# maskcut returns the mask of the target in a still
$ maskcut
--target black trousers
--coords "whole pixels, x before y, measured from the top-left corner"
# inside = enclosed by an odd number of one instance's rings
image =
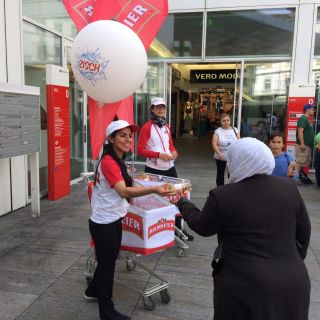
[[[162,175],[170,177],[176,178],[178,177],[177,172],[175,166],[174,166],[167,170],[160,170],[156,169],[146,166],[145,167],[145,172],[148,173],[153,174]]]
[[[100,320],[110,320],[114,319],[114,306],[112,300],[113,285],[116,260],[119,254],[122,236],[122,232],[121,219],[109,224],[99,224],[89,220],[89,228],[91,236],[94,241],[97,261],[97,266],[89,289],[96,292],[98,299]]]
[[[320,186],[320,153],[317,149],[315,152],[315,158],[314,163],[315,167],[315,171],[316,181],[319,188]]]
[[[216,179],[216,183],[217,187],[223,185],[224,185],[224,180],[225,170],[227,162],[222,160],[215,159],[216,163],[217,171]]]
[[[145,171],[146,173],[162,175],[170,177],[177,178],[178,176],[175,166],[174,166],[167,170],[159,170],[146,166],[145,167]],[[178,216],[175,220],[175,225],[178,229],[182,229],[182,217]]]

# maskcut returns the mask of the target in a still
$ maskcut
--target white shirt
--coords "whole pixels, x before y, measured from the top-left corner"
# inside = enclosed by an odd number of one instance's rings
[[[92,211],[91,220],[96,223],[103,224],[108,224],[114,222],[123,217],[127,214],[127,209],[129,205],[126,199],[120,197],[120,196],[113,187],[118,182],[124,180],[122,176],[121,171],[119,166],[111,156],[105,155],[99,165],[97,172],[96,184],[93,188],[91,202]]]
[[[218,147],[222,155],[225,160],[227,159],[227,154],[228,148],[233,142],[237,140],[238,129],[234,127],[234,131],[232,127],[228,129],[224,129],[221,127],[217,129],[216,128],[215,133],[218,137]],[[215,152],[214,157],[215,159],[219,159],[218,155]]]

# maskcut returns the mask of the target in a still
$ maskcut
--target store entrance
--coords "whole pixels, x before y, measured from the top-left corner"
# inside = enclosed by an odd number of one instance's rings
[[[215,129],[220,126],[220,118],[223,113],[227,113],[230,117],[232,125],[237,127],[240,120],[239,113],[241,101],[240,98],[240,87],[241,64],[233,63],[202,63],[198,64],[172,64],[171,89],[169,96],[171,103],[170,113],[172,134],[177,138],[191,136],[200,139],[207,139],[211,137]]]

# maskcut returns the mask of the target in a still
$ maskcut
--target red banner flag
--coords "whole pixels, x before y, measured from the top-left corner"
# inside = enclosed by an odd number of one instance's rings
[[[96,0],[96,3],[93,17],[93,21],[100,20],[108,20],[114,18],[119,22],[131,28],[139,37],[143,43],[146,49],[148,49],[152,41],[155,37],[162,25],[168,14],[168,0],[120,0],[110,1],[100,0]]]
[[[93,21],[115,19],[119,22],[129,27],[137,34],[147,50],[160,28],[168,13],[168,0],[112,0],[63,0],[65,7],[76,26],[79,32],[85,25]],[[97,159],[105,138],[105,131],[107,126],[116,116],[120,119],[133,123],[133,97],[129,97],[121,101],[110,104],[102,105],[89,98],[90,133],[91,143],[91,151],[92,159]]]
[[[106,134],[106,128],[109,123],[113,121],[120,106],[127,103],[127,99],[123,100],[119,102],[112,103],[107,105],[98,103],[89,97],[89,108],[90,126],[91,148],[92,159],[96,159],[99,155],[100,150],[105,140]]]
[[[92,21],[92,19],[94,12],[95,4],[96,0],[63,0],[63,3],[68,13],[72,19],[78,31],[79,31],[88,24]]]

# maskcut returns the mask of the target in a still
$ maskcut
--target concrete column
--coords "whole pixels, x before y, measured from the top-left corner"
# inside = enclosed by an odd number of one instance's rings
[[[22,33],[23,33],[22,26],[22,1],[18,0],[5,0],[5,14],[6,36],[7,67],[7,82],[14,84],[24,84],[23,56]],[[26,205],[27,201],[27,177],[26,156],[11,157],[11,174],[12,210],[15,210]]]
[[[315,94],[315,88],[312,79],[312,72],[314,52],[315,29],[317,13],[317,6],[314,4],[300,4],[297,9],[296,16],[296,26],[294,42],[293,53],[292,66],[291,83],[289,95],[292,96],[299,96],[298,93],[294,92],[298,88],[312,87],[313,95]]]
[[[0,159],[0,175],[1,179],[0,188],[0,216],[10,211],[11,211],[11,200],[10,163],[10,159]],[[7,59],[6,48],[6,44],[5,21],[5,0],[0,0],[0,62],[1,60],[0,67],[0,82],[7,82],[7,70],[6,63]]]

